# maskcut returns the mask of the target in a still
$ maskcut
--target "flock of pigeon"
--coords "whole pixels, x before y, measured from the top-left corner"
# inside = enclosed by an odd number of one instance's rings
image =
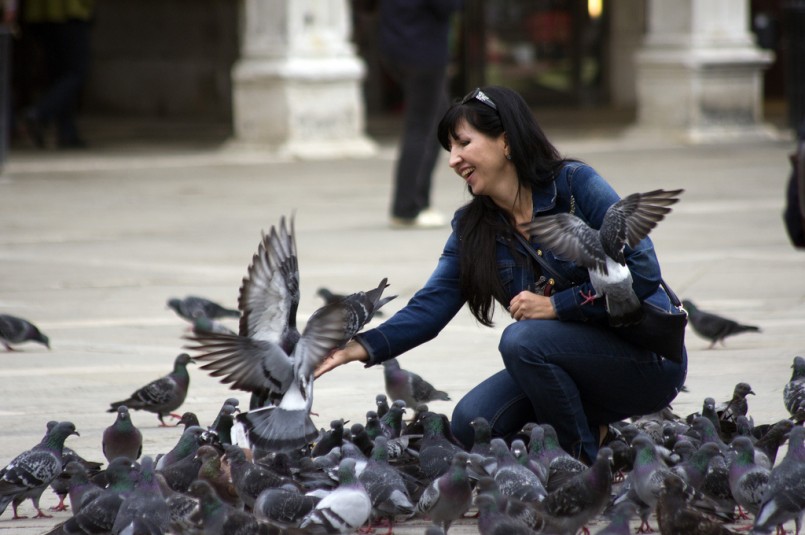
[[[642,533],[658,528],[662,534],[724,534],[734,525],[757,534],[769,533],[794,520],[798,534],[805,504],[805,358],[795,357],[783,400],[789,414],[778,422],[758,424],[750,417],[747,396],[754,393],[747,383],[736,384],[733,398],[720,403],[706,397],[700,412],[680,418],[670,409],[611,425],[597,458],[587,465],[563,451],[551,425],[531,423],[514,437],[494,438],[487,420],[474,419],[474,444],[461,444],[451,433],[447,416],[430,410],[427,403],[450,398],[418,375],[402,368],[395,359],[384,363],[385,394],[379,394],[363,422],[331,421],[328,429],[316,429],[311,419],[315,367],[363,328],[393,296],[384,296],[385,278],[373,289],[345,296],[319,291],[326,303],[310,317],[301,333],[295,325],[299,298],[299,276],[293,225],[283,220],[263,236],[241,285],[237,310],[229,310],[201,297],[169,300],[168,306],[193,325],[186,350],[175,358],[173,371],[109,405],[116,418],[101,436],[105,464],[85,459],[64,444],[77,431],[71,422],[50,422],[41,442],[14,458],[0,473],[0,516],[10,505],[16,520],[18,506],[29,498],[41,517],[40,496],[50,487],[60,498],[57,508],[73,514],[48,534],[196,534],[348,533],[386,527],[389,534],[397,523],[413,518],[428,518],[427,534],[446,533],[454,523],[474,513],[480,534],[574,534],[596,524],[599,534],[628,534],[637,517]],[[248,411],[242,411],[237,397],[226,399],[213,423],[202,426],[193,412],[177,413],[188,393],[190,362],[195,362],[223,383],[251,395]],[[143,434],[132,422],[130,410],[154,412],[163,426],[165,417],[177,417],[184,430],[172,450],[153,456],[143,451]],[[733,335],[758,329],[698,309],[686,300],[691,327],[714,345]],[[49,339],[28,321],[0,314],[0,341],[8,348],[28,340],[49,346]],[[218,320],[239,317],[239,332],[233,332]]]

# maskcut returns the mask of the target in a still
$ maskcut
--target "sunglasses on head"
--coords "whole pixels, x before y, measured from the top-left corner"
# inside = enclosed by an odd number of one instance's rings
[[[468,94],[461,100],[461,104],[465,104],[470,101],[474,99],[479,101],[486,105],[497,112],[497,106],[480,88],[476,88]]]

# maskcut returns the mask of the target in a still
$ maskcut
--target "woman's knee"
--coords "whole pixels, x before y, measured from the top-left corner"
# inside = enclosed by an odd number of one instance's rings
[[[476,417],[478,412],[473,403],[469,402],[466,397],[458,402],[454,409],[450,420],[452,433],[466,448],[470,448],[474,441],[474,431],[469,422]]]
[[[542,356],[539,350],[539,344],[534,342],[542,336],[540,325],[534,324],[540,320],[529,321],[527,320],[513,323],[506,327],[501,336],[499,344],[499,350],[503,359],[504,363],[508,369],[515,367],[522,362],[528,361],[534,363],[542,360]]]

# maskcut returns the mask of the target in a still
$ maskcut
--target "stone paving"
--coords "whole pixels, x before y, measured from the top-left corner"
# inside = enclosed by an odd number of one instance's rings
[[[449,231],[401,231],[388,228],[387,219],[394,148],[393,139],[382,139],[376,157],[363,160],[296,162],[216,144],[214,137],[154,138],[125,143],[102,137],[85,153],[34,152],[23,148],[13,152],[0,181],[0,310],[33,320],[51,337],[52,349],[26,344],[18,352],[0,353],[0,466],[39,441],[49,420],[73,420],[82,436],[69,438],[67,445],[90,459],[102,460],[99,436],[115,417],[105,409],[145,383],[170,371],[173,359],[182,349],[186,325],[164,305],[168,297],[199,294],[234,307],[241,279],[263,231],[286,215],[295,214],[302,294],[299,317],[303,322],[321,303],[314,290],[323,285],[341,293],[370,288],[386,276],[399,297],[388,305],[389,312],[401,307],[429,276]],[[568,128],[559,123],[545,127],[563,153],[590,162],[622,194],[662,187],[687,189],[671,215],[652,232],[665,277],[678,294],[704,308],[762,327],[762,333],[741,335],[710,351],[706,342],[689,331],[689,392],[681,394],[672,407],[681,415],[699,410],[704,396],[727,400],[736,381],[749,381],[757,395],[750,398],[750,414],[758,424],[787,416],[781,400],[793,356],[805,352],[805,254],[792,249],[783,230],[781,215],[791,138],[694,147],[621,136],[618,128]],[[403,357],[402,363],[450,393],[453,401],[432,403],[432,408],[449,415],[456,400],[474,384],[502,367],[495,348],[500,332],[510,320],[500,313],[495,328],[482,328],[463,310],[438,338]],[[383,387],[381,370],[352,365],[335,370],[316,383],[314,409],[321,427],[337,416],[360,422]],[[231,390],[191,366],[191,387],[184,407],[209,423]],[[448,213],[469,199],[459,179],[450,171],[443,156],[435,178],[434,207]],[[133,420],[145,436],[144,454],[155,455],[173,447],[180,430],[160,427],[154,414],[133,412]],[[10,508],[0,519],[0,533],[41,534],[70,513],[58,513],[50,520],[10,521]],[[398,526],[395,533],[423,533],[423,521]],[[473,520],[451,528],[451,533],[476,533]],[[55,504],[55,497],[48,489],[41,500],[46,507]],[[19,512],[31,515],[30,501]]]

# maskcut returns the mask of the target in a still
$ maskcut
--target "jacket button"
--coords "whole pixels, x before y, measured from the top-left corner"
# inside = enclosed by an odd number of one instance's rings
[[[537,249],[537,251],[536,251],[539,256],[542,256],[543,254],[542,250],[541,249]]]

